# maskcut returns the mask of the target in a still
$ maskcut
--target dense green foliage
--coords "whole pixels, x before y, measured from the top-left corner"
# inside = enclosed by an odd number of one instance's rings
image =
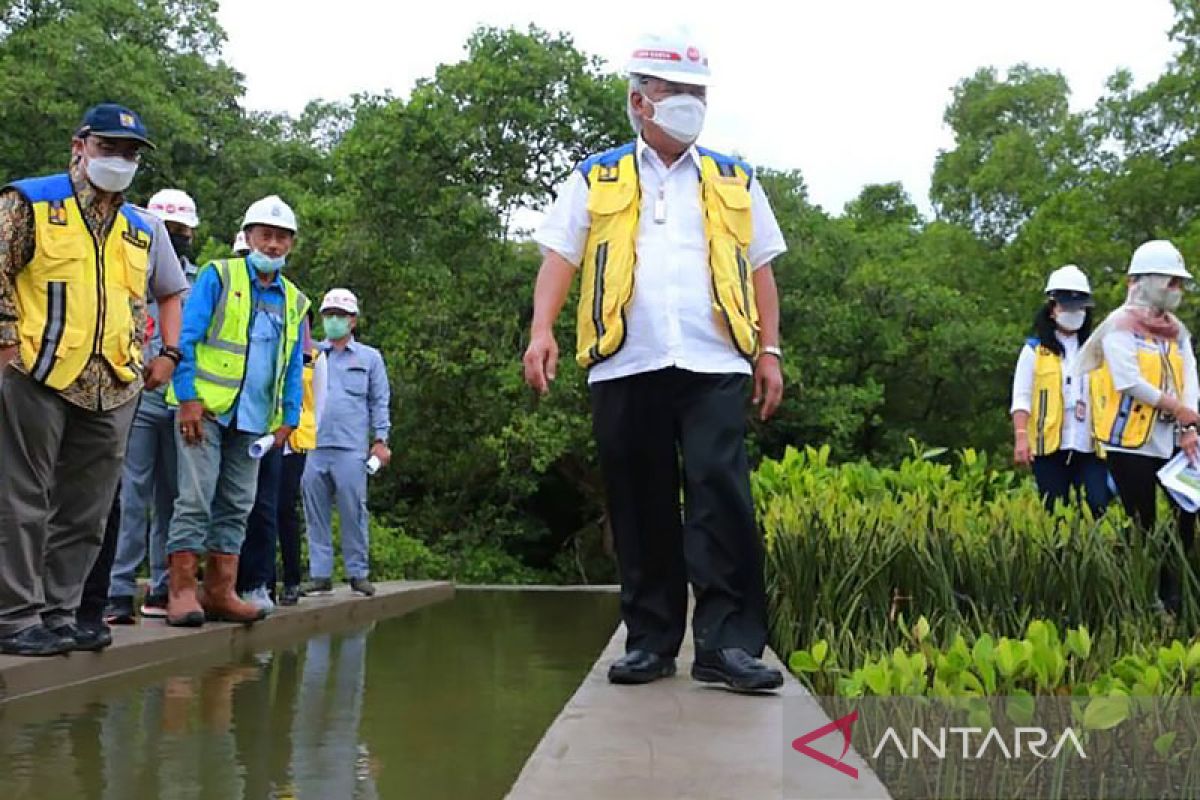
[[[535,404],[519,378],[538,254],[515,224],[517,209],[544,207],[573,162],[630,136],[624,114],[624,84],[566,37],[539,30],[480,29],[469,39],[463,61],[442,66],[402,98],[360,96],[345,102],[314,102],[298,120],[244,109],[242,78],[222,59],[216,0],[18,0],[0,5],[0,172],[11,179],[63,167],[70,135],[85,106],[112,99],[140,109],[159,144],[134,185],[135,200],[169,184],[186,189],[199,199],[205,255],[223,254],[249,201],[271,191],[282,195],[300,212],[301,236],[289,270],[311,294],[346,284],[363,298],[362,338],[384,350],[394,383],[394,465],[372,481],[378,563],[400,570],[439,570],[480,580],[612,580],[582,375],[567,358],[550,398]],[[789,389],[777,421],[751,425],[753,454],[780,456],[788,444],[828,444],[834,459],[894,462],[908,451],[908,439],[992,452],[1006,450],[1009,373],[1049,270],[1071,260],[1089,272],[1107,308],[1119,299],[1122,266],[1135,245],[1149,236],[1173,236],[1195,261],[1200,135],[1200,2],[1176,0],[1179,55],[1160,78],[1140,90],[1120,71],[1094,108],[1072,112],[1064,76],[1043,68],[981,69],[954,88],[945,117],[956,143],[938,156],[930,190],[935,216],[927,220],[897,183],[868,186],[837,215],[812,204],[798,172],[759,171],[791,249],[777,264]],[[567,314],[558,333],[565,352],[573,338]]]

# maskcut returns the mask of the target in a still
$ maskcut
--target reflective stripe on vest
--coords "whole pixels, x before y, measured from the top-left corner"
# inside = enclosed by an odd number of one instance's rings
[[[1116,391],[1107,363],[1092,373],[1093,435],[1104,446],[1138,450],[1148,442],[1159,416],[1157,409],[1137,401],[1130,393]],[[1176,341],[1166,342],[1135,335],[1139,371],[1145,380],[1163,392],[1172,387],[1177,398],[1182,396],[1183,360]]]
[[[82,215],[68,174],[19,181],[11,185],[29,204],[33,214],[35,246],[32,260],[16,274],[15,289],[21,362],[32,378],[57,391],[72,385],[93,355],[103,356],[119,380],[132,383],[142,373],[143,326],[138,324],[138,314],[144,314],[148,261],[153,234],[151,228],[128,203],[119,208],[106,239],[97,241]]]
[[[591,223],[581,265],[581,291],[577,315],[577,363],[587,368],[614,355],[623,345],[627,334],[626,313],[635,288],[636,246],[641,206],[641,190],[635,143],[631,143],[586,160],[579,169],[589,183],[588,208]],[[749,360],[757,354],[759,345],[758,313],[747,250],[753,234],[750,191],[752,169],[742,162],[698,147],[701,165],[698,185],[708,251],[714,313],[720,317],[735,349]]]

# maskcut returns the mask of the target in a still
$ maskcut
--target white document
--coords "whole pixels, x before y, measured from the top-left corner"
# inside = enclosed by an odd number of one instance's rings
[[[267,434],[252,443],[249,448],[249,455],[255,459],[262,459],[274,446],[274,435]]]
[[[1181,451],[1157,472],[1159,480],[1175,501],[1187,512],[1193,513],[1200,509],[1200,470],[1190,464],[1185,453]]]

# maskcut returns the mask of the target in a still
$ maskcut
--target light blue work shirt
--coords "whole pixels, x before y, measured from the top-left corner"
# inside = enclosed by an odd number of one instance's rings
[[[358,342],[352,336],[344,349],[339,350],[326,340],[318,345],[326,357],[328,378],[321,416],[317,428],[317,447],[365,451],[371,441],[387,441],[390,425],[390,390],[384,361],[378,350]]]

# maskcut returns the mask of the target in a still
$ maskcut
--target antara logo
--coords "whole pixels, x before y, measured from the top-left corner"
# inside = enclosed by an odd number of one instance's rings
[[[847,715],[826,725],[812,731],[794,740],[791,747],[796,751],[832,768],[856,780],[858,779],[858,769],[842,762],[849,750],[851,743],[851,727],[858,718],[858,711],[856,710]],[[808,744],[835,731],[841,731],[843,739],[843,743],[841,752],[837,759],[808,746]]]
[[[919,758],[923,747],[936,759],[946,759],[949,737],[960,736],[962,759],[967,760],[981,760],[991,746],[1007,760],[1021,759],[1024,747],[1029,754],[1039,759],[1055,759],[1069,742],[1080,758],[1088,758],[1077,735],[1072,728],[1065,729],[1058,737],[1049,754],[1042,751],[1050,742],[1052,737],[1046,729],[1034,727],[1016,727],[1012,733],[1011,744],[996,728],[961,727],[939,728],[932,737],[920,728],[912,728],[908,750],[894,728],[889,727],[882,736],[871,758],[876,760],[889,746],[904,760]],[[971,748],[977,737],[983,737],[976,748]]]

